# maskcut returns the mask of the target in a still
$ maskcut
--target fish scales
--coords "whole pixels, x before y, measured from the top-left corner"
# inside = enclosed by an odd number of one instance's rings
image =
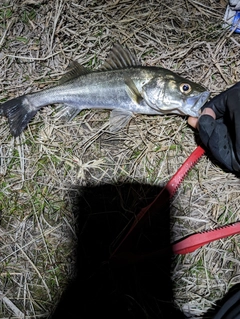
[[[135,68],[119,70],[113,70],[102,72],[97,72],[97,71],[81,76],[73,81],[51,88],[31,94],[27,95],[29,104],[43,107],[47,104],[60,103],[64,103],[80,109],[92,108],[107,109],[119,108],[126,109],[136,112],[150,114],[158,114],[161,112],[153,109],[143,100],[142,103],[135,103],[129,96],[126,90],[125,78],[126,79],[130,77],[136,83],[136,87],[140,89],[144,82],[146,82],[147,74],[149,79],[154,76],[154,72],[149,68],[142,68],[139,67]]]

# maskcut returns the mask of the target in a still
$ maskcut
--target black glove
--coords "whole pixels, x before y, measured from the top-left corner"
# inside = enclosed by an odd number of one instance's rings
[[[235,85],[224,92],[216,96],[202,107],[202,111],[206,108],[210,108],[216,113],[216,120],[209,115],[201,115],[198,122],[199,128],[199,135],[204,145],[211,151],[212,155],[230,171],[240,172],[240,82]]]

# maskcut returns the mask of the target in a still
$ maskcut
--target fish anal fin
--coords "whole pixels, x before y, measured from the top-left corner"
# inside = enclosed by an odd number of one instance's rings
[[[134,82],[131,78],[126,78],[125,81],[126,86],[125,88],[127,93],[130,98],[134,103],[139,105],[143,99],[143,97],[141,95]]]
[[[59,80],[59,84],[61,84],[65,83],[82,75],[89,73],[89,71],[83,66],[76,61],[71,61],[67,69],[67,73],[63,75],[63,77]]]
[[[110,132],[112,132],[113,133],[118,131],[125,127],[130,121],[134,115],[132,112],[124,109],[113,109],[110,114],[110,128],[109,126]]]
[[[57,120],[62,119],[60,120],[66,121],[70,121],[78,115],[82,110],[81,108],[72,106],[73,105],[71,105],[64,104],[57,107],[57,112],[54,116]]]
[[[109,70],[120,69],[134,66],[138,66],[141,65],[141,64],[133,53],[130,52],[127,48],[123,48],[119,43],[115,43],[112,48],[106,60],[100,68],[99,70]]]

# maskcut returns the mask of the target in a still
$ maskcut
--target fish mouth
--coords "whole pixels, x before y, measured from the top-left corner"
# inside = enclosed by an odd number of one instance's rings
[[[206,103],[210,95],[210,93],[211,92],[205,91],[200,94],[196,96],[192,97],[189,97],[187,100],[187,104],[191,106],[188,111],[188,115],[191,116],[195,117],[199,117],[200,113],[200,110],[202,106]]]

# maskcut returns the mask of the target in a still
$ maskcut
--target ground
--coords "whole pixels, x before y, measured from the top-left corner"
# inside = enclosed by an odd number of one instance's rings
[[[76,252],[79,237],[87,257],[89,238],[81,236],[88,225],[88,218],[79,220],[74,207],[77,199],[88,198],[88,207],[93,206],[100,186],[121,199],[124,215],[121,226],[140,208],[138,202],[143,203],[148,191],[154,187],[156,193],[169,179],[199,143],[198,133],[187,125],[187,118],[175,115],[155,116],[138,115],[132,120],[127,128],[115,134],[108,132],[109,111],[85,110],[69,123],[55,119],[55,106],[48,106],[40,111],[18,139],[11,136],[6,118],[0,117],[0,305],[0,318],[47,318],[57,303],[63,290],[75,272]],[[64,73],[70,61],[75,60],[90,69],[95,69],[101,65],[114,43],[118,42],[134,51],[143,65],[164,67],[206,87],[213,97],[239,81],[240,37],[227,29],[221,28],[227,1],[195,0],[138,1],[122,0],[111,1],[25,0],[3,0],[0,5],[0,58],[1,64],[0,99],[2,103],[11,98],[55,85]],[[225,172],[209,154],[205,154],[188,175],[170,205],[169,219],[170,239],[174,241],[189,234],[210,229],[237,221],[239,205],[239,180],[234,174]],[[172,256],[171,261],[171,277],[174,305],[188,317],[204,317],[229,290],[233,286],[240,282],[239,269],[239,235],[212,243],[184,256]],[[121,185],[128,185],[132,200],[122,193]],[[147,317],[151,318],[148,305],[140,305]],[[137,300],[135,295],[128,294],[128,299]],[[102,236],[98,228],[95,236]],[[112,232],[111,237],[117,237],[118,233]]]

